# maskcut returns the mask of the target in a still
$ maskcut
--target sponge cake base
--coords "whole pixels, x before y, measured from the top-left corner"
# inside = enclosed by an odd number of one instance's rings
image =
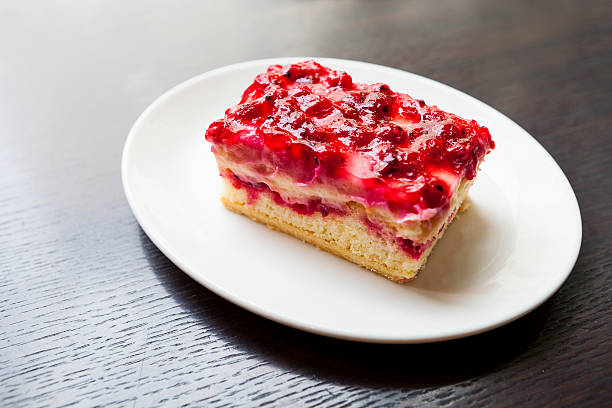
[[[462,190],[462,197],[456,197],[440,232],[432,239],[431,243],[418,259],[415,259],[399,248],[395,242],[372,231],[363,221],[363,210],[356,206],[347,206],[347,213],[343,215],[331,214],[323,216],[319,213],[308,215],[299,214],[290,208],[274,202],[268,194],[261,194],[254,200],[249,198],[245,189],[236,188],[224,178],[225,190],[222,202],[228,209],[248,217],[271,228],[291,235],[324,250],[346,259],[397,282],[404,282],[414,279],[425,264],[431,251],[459,210],[467,194],[467,188]]]

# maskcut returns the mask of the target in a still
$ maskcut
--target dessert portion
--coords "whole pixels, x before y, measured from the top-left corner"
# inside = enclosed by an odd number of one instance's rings
[[[399,282],[413,279],[424,265],[432,249],[462,206],[481,162],[494,145],[488,130],[474,122],[443,111],[409,95],[392,91],[387,84],[355,84],[349,74],[324,67],[313,60],[284,66],[272,65],[246,89],[239,104],[227,110],[223,118],[212,123],[206,132],[206,140],[211,143],[226,190],[222,200],[227,208],[301,239]]]

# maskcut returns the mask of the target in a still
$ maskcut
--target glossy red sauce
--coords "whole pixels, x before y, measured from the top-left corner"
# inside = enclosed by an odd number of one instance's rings
[[[239,104],[227,110],[224,118],[212,123],[206,133],[206,139],[213,144],[213,151],[266,176],[284,175],[291,178],[299,185],[332,184],[341,192],[372,206],[384,206],[399,218],[412,214],[417,219],[426,219],[447,207],[461,177],[471,179],[475,176],[479,160],[495,146],[487,128],[431,106],[406,94],[393,92],[386,84],[354,84],[350,75],[324,67],[312,60],[284,66],[272,65],[246,89]]]

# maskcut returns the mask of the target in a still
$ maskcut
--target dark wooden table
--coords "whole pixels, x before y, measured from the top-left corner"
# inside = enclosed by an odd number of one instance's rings
[[[611,296],[612,236],[612,4],[608,1],[470,1],[434,2],[340,1],[208,2],[105,2],[91,1],[64,3],[2,2],[0,14],[0,406],[337,406],[601,406],[612,405]],[[563,287],[540,308],[511,324],[479,336],[437,344],[392,346],[351,343],[304,333],[267,321],[237,307],[201,287],[166,259],[142,232],[126,204],[120,181],[120,155],[129,127],[148,104],[168,88],[199,73],[234,62],[269,56],[315,55],[363,60],[405,69],[452,85],[499,109],[527,129],[553,155],[572,183],[582,210],[584,238],[576,267]]]

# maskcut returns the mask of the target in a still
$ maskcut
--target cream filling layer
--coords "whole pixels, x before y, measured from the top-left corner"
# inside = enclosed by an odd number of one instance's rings
[[[334,189],[321,184],[302,185],[287,177],[278,175],[266,175],[258,172],[248,165],[243,165],[227,159],[221,154],[216,153],[216,158],[220,172],[224,174],[229,171],[244,181],[255,183],[264,183],[272,190],[280,194],[284,202],[305,204],[310,200],[317,198],[327,205],[338,208],[361,206],[369,221],[382,227],[397,237],[408,239],[419,244],[425,244],[434,239],[443,227],[448,217],[460,206],[473,182],[474,181],[462,178],[446,209],[438,212],[434,217],[423,220],[409,220],[399,221],[387,208],[370,206],[357,198],[341,193]]]

